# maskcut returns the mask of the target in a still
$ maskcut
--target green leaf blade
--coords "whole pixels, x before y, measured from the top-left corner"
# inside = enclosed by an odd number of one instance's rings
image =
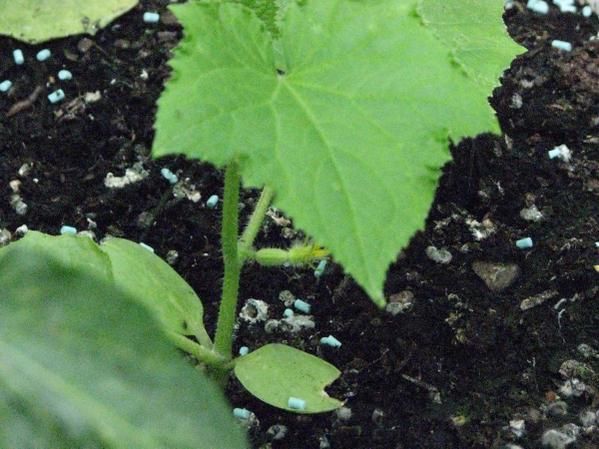
[[[113,20],[131,9],[137,4],[139,0],[88,0],[84,1],[76,0],[0,0],[0,7],[2,11],[0,18],[0,34],[7,35],[31,44],[41,43],[53,39],[81,33],[94,34]]]
[[[8,416],[5,422],[16,425],[9,427],[0,426],[0,447],[85,447],[162,449],[166,447],[174,449],[202,448],[243,449],[246,445],[218,388],[180,358],[147,310],[127,295],[113,286],[112,282],[85,269],[79,269],[46,251],[41,251],[25,239],[0,249],[0,284],[3,288],[0,304],[0,397],[14,406],[0,407],[0,417]]]
[[[203,305],[191,287],[162,259],[137,243],[128,240],[116,238],[109,238],[100,244],[100,249],[109,257],[115,286],[134,297],[147,306],[162,323],[165,329],[181,335],[194,335],[206,348],[211,349],[211,343],[203,324]]]
[[[235,375],[248,391],[262,401],[279,408],[296,413],[320,413],[334,410],[342,406],[344,403],[328,396],[324,388],[338,378],[341,373],[334,366],[319,358],[294,348],[281,344],[268,344],[245,356],[236,359],[235,368]],[[295,397],[306,401],[306,406],[304,410],[298,410],[289,407],[288,402],[290,397]]]
[[[487,47],[477,50],[470,41],[454,49],[436,36],[440,24],[425,11],[417,13],[418,1],[381,0],[373,2],[333,0],[289,2],[279,26],[281,38],[273,42],[257,18],[238,5],[226,4],[177,8],[190,41],[201,39],[193,30],[202,28],[201,47],[222,55],[213,57],[184,42],[172,62],[176,76],[160,99],[156,126],[157,134],[153,151],[155,156],[180,152],[222,166],[234,158],[240,159],[244,184],[256,187],[268,185],[276,192],[275,203],[294,219],[294,224],[330,250],[334,256],[379,306],[384,304],[382,288],[387,267],[424,222],[433,199],[441,167],[449,160],[448,140],[498,129],[496,120],[486,98],[517,46],[507,39],[498,6],[484,9],[482,24],[493,21],[492,38],[497,38],[500,57],[481,68],[476,67]],[[179,125],[173,117],[174,99],[185,95],[189,109],[179,114],[186,117],[183,142]],[[456,0],[442,3],[464,18],[466,13]],[[206,77],[218,64],[219,79],[209,83]],[[203,111],[207,104],[219,112],[218,121]],[[229,22],[208,20],[215,17],[227,17],[236,28],[229,27]],[[229,58],[222,54],[225,49],[244,58]],[[251,69],[253,75],[246,78],[238,74]],[[475,22],[479,19],[469,11],[467,17]],[[222,39],[234,32],[236,39]]]

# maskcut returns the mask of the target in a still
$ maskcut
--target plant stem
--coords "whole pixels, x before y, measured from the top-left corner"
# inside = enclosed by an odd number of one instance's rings
[[[272,200],[274,193],[272,189],[266,186],[265,186],[262,191],[254,210],[239,240],[239,251],[241,262],[248,257],[246,256],[251,250],[254,241],[259,231],[264,219],[267,210]]]
[[[237,162],[233,161],[227,165],[225,172],[222,226],[221,224],[221,240],[224,268],[224,276],[221,300],[220,304],[214,344],[215,351],[228,360],[232,359],[232,349],[233,331],[236,313],[241,265],[238,254],[238,207],[240,184],[239,168]]]
[[[177,347],[183,351],[194,356],[199,361],[209,366],[216,367],[222,367],[227,361],[221,355],[198,344],[184,336],[173,332],[169,332],[168,336]]]

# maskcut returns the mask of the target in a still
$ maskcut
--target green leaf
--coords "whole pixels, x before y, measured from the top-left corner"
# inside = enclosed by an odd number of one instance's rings
[[[49,255],[75,270],[84,270],[111,283],[147,307],[162,324],[165,331],[183,335],[194,335],[206,348],[211,349],[212,344],[203,324],[203,305],[191,287],[162,259],[140,245],[124,239],[111,238],[98,245],[91,239],[86,237],[65,235],[61,236],[53,236],[31,231],[22,240],[22,245],[27,245],[37,251]]]
[[[0,387],[0,448],[73,448],[138,449],[241,449],[247,447],[243,436],[235,423],[219,389],[187,363],[173,349],[148,311],[126,294],[114,287],[108,279],[54,254],[50,246],[38,245],[40,238],[18,241],[0,250]],[[66,245],[87,245],[87,238],[59,239]],[[98,251],[85,251],[88,259],[107,259]]]
[[[342,406],[344,403],[328,396],[324,388],[339,377],[340,371],[329,363],[319,358],[294,348],[281,344],[268,344],[245,356],[236,359],[234,371],[238,379],[248,391],[262,401],[279,408],[298,413],[319,413],[333,410]],[[293,409],[288,406],[289,397],[298,398],[304,400],[306,405],[304,410]]]
[[[448,140],[498,129],[496,119],[486,100],[501,73],[520,48],[508,38],[501,19],[503,0],[489,0],[481,8],[472,0],[424,1],[305,0],[300,3],[289,1],[279,26],[281,38],[274,41],[254,12],[236,3],[207,4],[192,2],[172,7],[186,32],[171,62],[173,73],[159,102],[153,156],[181,153],[222,166],[238,158],[246,186],[270,186],[275,190],[275,203],[294,219],[294,224],[330,250],[333,255],[379,305],[384,303],[382,288],[387,267],[424,222],[433,199],[441,167],[449,160]],[[472,31],[477,39],[465,41],[462,36]],[[453,21],[443,21],[444,14]]]
[[[116,18],[130,10],[137,4],[138,0],[30,0],[0,0],[0,33],[33,44],[53,39],[81,33],[95,34],[98,30],[104,27]]]
[[[194,335],[205,348],[211,348],[212,344],[203,324],[203,305],[191,287],[162,259],[140,245],[125,239],[111,238],[102,242],[100,249],[109,256],[115,285],[131,295],[137,298],[149,308],[163,324],[166,329],[181,335]]]

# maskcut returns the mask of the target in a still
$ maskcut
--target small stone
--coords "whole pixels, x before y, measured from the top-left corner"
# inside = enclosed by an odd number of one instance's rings
[[[525,426],[525,422],[522,418],[517,420],[511,420],[509,423],[509,428],[512,433],[518,438],[521,438],[526,433]]]
[[[523,100],[520,94],[516,93],[512,95],[511,100],[510,107],[513,109],[519,109],[521,108],[523,104]]]
[[[194,203],[198,203],[202,197],[200,192],[196,188],[195,184],[190,184],[188,177],[181,182],[179,182],[173,186],[173,196],[178,199],[182,198],[186,198]]]
[[[23,201],[21,196],[18,194],[13,194],[10,198],[10,204],[13,209],[17,214],[22,216],[26,214],[28,210],[28,205]]]
[[[577,347],[577,351],[585,358],[599,358],[599,351],[598,351],[589,345],[584,343],[582,343]]]
[[[559,401],[559,400],[553,402],[547,406],[547,414],[551,416],[557,417],[566,415],[568,411],[568,407],[567,404],[563,401]]]
[[[425,252],[428,258],[439,264],[446,264],[450,263],[452,259],[452,255],[447,249],[443,248],[439,249],[431,245],[426,248]]]
[[[94,44],[94,43],[91,39],[87,38],[83,38],[78,42],[77,46],[78,50],[82,53],[86,53]]]
[[[331,447],[330,443],[328,439],[325,435],[324,435],[319,438],[319,449],[330,449]]]
[[[472,265],[473,270],[484,282],[489,289],[494,292],[500,292],[511,286],[518,277],[520,273],[520,269],[517,264],[509,263],[475,261]]]
[[[102,98],[101,92],[100,91],[97,91],[93,92],[86,92],[84,95],[84,101],[89,104],[94,103],[98,101]]]
[[[524,311],[528,310],[542,304],[549,299],[553,298],[559,293],[555,290],[547,290],[541,293],[524,299],[520,304],[520,310]]]
[[[29,230],[27,225],[25,224],[22,225],[16,228],[15,233],[16,234],[20,236],[22,236],[26,234]]]
[[[385,415],[384,411],[383,410],[379,408],[375,408],[371,416],[371,419],[374,424],[378,426],[382,426]]]
[[[22,184],[20,180],[13,180],[9,181],[9,186],[13,193],[19,193],[21,184]]]
[[[5,229],[0,229],[0,247],[9,244],[11,240],[12,236],[9,230],[4,228]]]
[[[483,219],[482,222],[476,220],[471,218],[465,219],[465,223],[469,228],[470,232],[476,241],[481,241],[487,238],[496,232],[496,228],[493,222],[488,218]]]
[[[579,415],[579,419],[581,423],[584,427],[594,426],[597,422],[597,417],[596,413],[590,410],[586,409],[586,410],[581,411]]]
[[[104,181],[104,185],[109,188],[113,188],[117,189],[122,188],[130,184],[138,182],[144,179],[149,176],[149,172],[143,168],[142,164],[138,162],[134,164],[131,168],[127,168],[125,171],[125,175],[121,177],[114,176],[110,171],[106,176]]]
[[[166,255],[166,260],[168,264],[172,266],[173,265],[176,263],[179,257],[179,253],[175,250],[169,250]]]
[[[113,44],[113,46],[119,49],[129,49],[131,45],[130,41],[125,39],[116,39]]]
[[[573,359],[568,359],[561,364],[558,373],[565,379],[576,377],[584,379],[588,379],[592,378],[595,374],[594,370],[587,364]]]
[[[174,42],[177,38],[177,34],[176,32],[168,31],[159,31],[161,32],[157,32],[157,37],[159,42],[162,43]]]
[[[21,177],[26,177],[30,173],[32,166],[32,164],[26,163],[24,165],[23,163],[19,169],[18,168],[17,174]]]
[[[267,432],[266,433],[269,438],[274,441],[278,441],[284,439],[286,436],[288,432],[288,428],[284,425],[280,424],[275,424],[268,428]]]
[[[580,432],[580,427],[577,425],[573,423],[566,423],[568,424],[564,424],[561,428],[561,431],[567,435],[572,436],[570,437],[576,438],[579,436]]]
[[[389,301],[384,310],[394,316],[398,315],[399,313],[403,313],[410,310],[413,306],[414,302],[414,295],[410,290],[405,290],[398,293],[394,294],[389,297]]]
[[[567,446],[576,441],[576,439],[566,434],[555,429],[550,429],[543,433],[542,438],[542,443],[543,445],[552,449],[565,449]]]
[[[293,304],[296,298],[294,294],[288,290],[284,290],[279,293],[279,295],[278,299],[284,303],[286,307],[291,307]]]
[[[590,391],[589,387],[583,382],[576,378],[572,378],[565,381],[559,389],[559,393],[565,398],[574,397],[581,397],[585,392]]]
[[[275,319],[268,319],[264,326],[264,331],[268,334],[270,334],[274,332],[279,329],[280,325],[280,321]]]
[[[520,213],[520,217],[525,220],[528,221],[537,222],[543,219],[543,215],[538,209],[535,204],[530,207],[521,209]]]
[[[151,226],[154,221],[154,216],[151,212],[147,211],[142,211],[138,216],[136,220],[136,224],[138,228],[143,229],[147,229]]]
[[[351,418],[352,414],[352,412],[351,408],[343,406],[336,410],[335,413],[338,420],[343,421],[347,421]]]
[[[281,321],[286,324],[287,330],[291,333],[296,333],[304,329],[311,329],[315,328],[315,323],[312,315],[301,315],[297,314],[283,319]]]
[[[240,319],[250,324],[254,324],[258,322],[264,321],[268,319],[268,309],[269,307],[267,303],[261,300],[250,298],[246,302],[239,314]]]

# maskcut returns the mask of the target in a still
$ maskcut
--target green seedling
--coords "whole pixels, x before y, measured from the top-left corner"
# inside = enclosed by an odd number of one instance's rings
[[[152,447],[243,448],[243,440],[191,443],[193,436],[171,443],[155,429],[171,412],[169,406],[147,420],[124,397],[119,415],[104,401],[131,386],[122,379],[154,382],[159,387],[171,382],[185,397],[175,396],[185,406],[198,395],[210,409],[202,419],[191,415],[194,429],[209,436],[213,418],[227,427],[231,420],[220,421],[223,400],[208,389],[207,396],[179,386],[177,378],[148,376],[154,366],[171,362],[152,352],[161,338],[145,339],[156,325],[143,326],[145,314],[135,315],[141,303],[171,343],[195,357],[212,377],[222,384],[232,372],[251,393],[268,404],[296,413],[314,413],[333,410],[343,403],[327,396],[323,389],[340,375],[338,370],[323,360],[285,345],[271,344],[234,359],[232,350],[241,268],[247,262],[268,266],[316,264],[331,255],[380,308],[385,304],[383,285],[387,268],[415,232],[422,227],[434,195],[441,167],[449,160],[448,140],[499,129],[486,99],[502,71],[521,49],[508,38],[501,20],[503,0],[433,0],[273,0],[191,1],[170,7],[184,26],[184,37],[170,62],[173,72],[158,105],[153,157],[179,153],[215,164],[225,170],[221,238],[224,266],[223,287],[214,339],[204,329],[202,304],[193,291],[164,261],[137,244],[115,238],[99,246],[79,236],[49,237],[34,233],[0,251],[0,282],[12,289],[0,303],[0,418],[8,414],[18,425],[31,419],[47,424],[48,416],[22,404],[43,403],[61,419],[44,427],[51,437],[64,428],[73,439],[81,435],[102,441],[104,447]],[[312,241],[287,249],[253,247],[270,202],[286,212]],[[240,232],[237,210],[242,179],[246,187],[262,188],[261,196],[245,228]],[[81,382],[94,367],[86,355],[99,349],[114,353],[115,359],[105,356],[106,375],[88,384]],[[0,439],[5,447],[35,446],[35,438],[20,440],[2,429]],[[9,414],[4,404],[13,402],[29,415]],[[194,434],[179,414],[172,421],[183,427],[182,435]],[[80,339],[65,349],[71,359],[64,363],[60,346],[71,339]],[[104,326],[120,329],[115,335],[87,330]],[[16,287],[17,280],[33,269],[32,281]],[[87,317],[104,308],[115,308],[111,316]],[[82,285],[88,277],[91,291],[85,294]],[[42,372],[48,380],[36,386]],[[9,267],[16,262],[21,271]]]

